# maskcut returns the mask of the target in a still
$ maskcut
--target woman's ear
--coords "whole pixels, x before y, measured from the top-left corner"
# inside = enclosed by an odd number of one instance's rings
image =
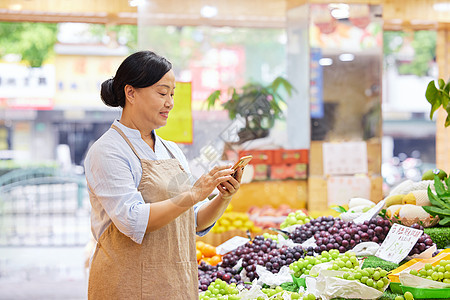
[[[136,92],[134,88],[130,85],[125,85],[124,90],[127,103],[128,101],[131,104],[133,104],[135,100],[135,96]]]

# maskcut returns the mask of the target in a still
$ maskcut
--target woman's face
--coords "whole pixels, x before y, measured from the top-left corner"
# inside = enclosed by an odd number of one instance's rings
[[[175,76],[173,71],[169,70],[158,82],[151,86],[144,88],[137,88],[135,96],[135,106],[133,118],[137,117],[135,120],[139,122],[141,126],[144,126],[149,129],[156,129],[166,125],[169,113],[173,107],[174,103],[173,98],[175,87]]]

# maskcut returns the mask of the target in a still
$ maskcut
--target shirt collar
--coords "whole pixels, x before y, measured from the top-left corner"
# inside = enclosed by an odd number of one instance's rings
[[[125,134],[128,138],[136,138],[141,139],[141,135],[139,131],[140,130],[130,128],[126,126],[119,122],[120,121],[116,119],[113,124],[120,128]],[[157,136],[155,130],[152,130],[152,134],[153,134],[155,138],[155,142],[157,140]]]

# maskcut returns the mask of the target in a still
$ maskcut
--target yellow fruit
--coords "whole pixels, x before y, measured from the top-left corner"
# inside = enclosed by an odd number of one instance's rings
[[[392,205],[386,209],[386,216],[389,218],[393,218],[394,216],[398,216],[398,214],[402,206],[404,205],[398,204],[394,205]]]
[[[255,226],[251,228],[250,227],[250,231],[253,233],[258,233],[262,232],[262,228],[258,227],[259,226]]]
[[[226,227],[222,226],[214,226],[211,231],[214,233],[221,233],[226,231],[227,230]]]
[[[218,222],[221,226],[225,226],[226,227],[232,224],[231,223],[228,219],[222,219],[222,218],[218,220]]]
[[[409,204],[414,205],[416,204],[416,200],[415,195],[411,192],[409,193],[403,197],[402,202],[402,204]]]
[[[385,206],[387,207],[391,207],[389,206],[395,205],[402,204],[402,200],[405,195],[399,194],[400,195],[396,195],[388,196],[385,200]]]
[[[241,228],[242,227],[244,223],[240,220],[237,220],[233,221],[232,225],[238,228]]]
[[[245,228],[252,228],[254,225],[253,221],[249,220],[245,222],[244,225]]]

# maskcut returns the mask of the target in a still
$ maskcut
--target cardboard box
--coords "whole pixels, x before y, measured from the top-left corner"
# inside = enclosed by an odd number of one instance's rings
[[[367,147],[367,160],[368,175],[373,176],[381,176],[381,143],[380,139],[374,139],[376,138],[366,141]],[[309,176],[324,176],[323,156],[322,141],[311,141],[309,155]]]

